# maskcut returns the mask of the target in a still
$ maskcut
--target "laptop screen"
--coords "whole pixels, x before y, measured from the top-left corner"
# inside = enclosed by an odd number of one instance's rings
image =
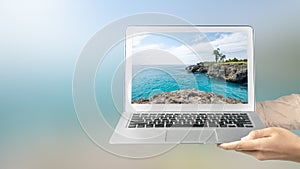
[[[172,31],[140,31],[134,34],[130,38],[131,56],[131,104],[136,105],[141,104],[149,104],[153,105],[158,104],[198,104],[232,104],[234,105],[239,104],[243,105],[249,103],[248,87],[249,75],[249,60],[253,51],[249,51],[249,43],[252,43],[252,36],[249,37],[249,31],[224,29],[208,29],[198,29],[186,31],[173,29]]]

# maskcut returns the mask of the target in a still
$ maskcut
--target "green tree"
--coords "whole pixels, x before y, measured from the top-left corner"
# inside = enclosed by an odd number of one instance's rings
[[[220,57],[220,51],[219,53],[220,49],[218,48],[214,50],[213,53],[215,56],[215,60],[217,63]]]
[[[226,55],[225,55],[221,53],[220,54],[220,49],[218,48],[213,51],[213,55],[215,55],[215,61],[218,62],[219,61],[220,62],[224,62],[226,57]]]
[[[239,61],[235,56],[232,60],[232,62],[238,62]]]
[[[222,54],[220,57],[220,61],[224,62],[226,58],[226,55]]]

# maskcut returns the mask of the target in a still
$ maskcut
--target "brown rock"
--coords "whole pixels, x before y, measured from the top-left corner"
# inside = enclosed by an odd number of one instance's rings
[[[132,101],[133,104],[244,104],[245,102],[233,98],[225,97],[219,94],[215,94],[211,92],[205,92],[195,89],[189,89],[187,90],[180,90],[158,94],[153,95],[150,99],[144,98]]]

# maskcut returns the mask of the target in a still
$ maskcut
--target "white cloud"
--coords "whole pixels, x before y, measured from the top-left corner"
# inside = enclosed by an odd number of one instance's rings
[[[133,47],[136,46],[140,45],[141,41],[150,35],[146,34],[142,34],[144,35],[140,35],[132,37],[132,43]]]
[[[132,55],[132,63],[135,65],[173,65],[182,64],[184,63],[180,58],[173,54],[165,50],[159,49],[160,50],[154,49],[150,49],[138,52],[137,52]]]
[[[170,54],[178,59],[182,61],[182,63],[189,65],[190,64],[194,64],[201,61],[213,60],[213,57],[210,56],[212,52],[213,49],[210,43],[200,43],[200,44],[194,45],[193,46],[183,45],[177,46],[167,47],[163,44],[150,44],[143,46],[138,46],[133,49],[133,53],[136,54],[144,51],[148,51],[148,54],[153,53],[148,50],[157,50],[164,51]],[[155,63],[162,61],[160,58],[160,60],[152,59],[152,61],[148,60],[150,62],[157,62]],[[145,57],[145,53],[143,53],[143,57]],[[167,64],[169,63],[164,63]]]
[[[135,55],[135,64],[144,64],[146,63],[150,65],[153,64],[193,64],[197,62],[199,62],[200,59],[198,55],[189,48],[187,46],[183,45],[176,47],[175,46],[171,47],[164,47],[164,44],[150,44],[145,46],[141,46],[134,48],[133,54]]]
[[[204,43],[200,43],[192,45],[191,48],[198,53],[203,53],[207,54],[207,53],[211,54],[214,48],[210,42],[202,42]]]
[[[237,32],[237,33],[221,35],[221,37],[211,42],[210,42],[214,48],[220,48],[222,52],[227,53],[240,52],[238,51],[246,50],[247,48],[247,35],[239,32]]]
[[[196,35],[196,36],[192,42],[193,43],[198,43],[204,41],[202,40],[206,40],[206,37],[204,35],[200,34]]]
[[[133,47],[133,53],[141,52],[142,51],[155,49],[160,50],[158,49],[163,50],[162,48],[163,44],[147,44],[149,45],[144,45],[142,46],[138,45],[137,47]]]
[[[200,59],[197,53],[190,48],[185,45],[182,45],[177,47],[173,47],[166,49],[166,50],[181,60],[182,60],[183,63],[188,64],[194,63],[199,61]]]
[[[214,48],[220,48],[222,53],[225,53],[228,58],[232,57],[234,54],[234,57],[239,57],[243,58],[244,52],[247,48],[247,35],[242,33],[238,33],[228,34],[224,34],[220,36],[220,38],[210,42],[203,42],[203,38],[201,35],[194,40],[201,41],[190,46],[183,44],[179,46],[167,46],[162,43],[158,44],[156,43],[145,45],[139,45],[143,39],[147,37],[148,35],[139,36],[135,38],[134,43],[134,53],[150,50],[157,50],[164,51],[170,54],[180,60],[186,64],[192,64],[196,63],[200,61],[214,61],[213,52]],[[152,60],[148,58],[147,61],[151,64],[157,64],[158,61],[160,64],[169,64],[160,62],[160,61],[164,60],[166,62],[168,61],[164,59],[152,59]],[[143,55],[145,58],[145,52]],[[162,57],[163,55],[159,56]]]

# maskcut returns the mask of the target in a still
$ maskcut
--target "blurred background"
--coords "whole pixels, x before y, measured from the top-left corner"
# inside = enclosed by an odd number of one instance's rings
[[[162,2],[157,0],[145,1],[132,0],[127,2],[117,1],[98,1],[88,0],[84,1],[58,0],[0,0],[0,7],[0,165],[1,169],[17,169],[60,168],[69,169],[83,168],[87,169],[102,168],[194,168],[222,168],[226,169],[255,168],[274,169],[283,167],[287,169],[299,168],[299,164],[290,162],[274,161],[260,162],[251,157],[234,152],[226,152],[219,149],[214,145],[180,145],[168,152],[152,158],[144,159],[131,159],[119,157],[102,150],[93,143],[82,130],[76,117],[72,97],[72,81],[74,68],[81,51],[87,42],[95,33],[106,25],[120,18],[137,13],[150,12],[159,12],[171,14],[185,19],[194,24],[245,24],[252,25],[255,30],[256,82],[256,101],[272,100],[282,96],[300,92],[299,64],[300,28],[300,1],[273,1],[269,0],[237,1],[228,0],[220,1],[206,0],[166,1]],[[110,55],[111,59],[118,59],[112,55]],[[127,151],[135,151],[131,149]]]

